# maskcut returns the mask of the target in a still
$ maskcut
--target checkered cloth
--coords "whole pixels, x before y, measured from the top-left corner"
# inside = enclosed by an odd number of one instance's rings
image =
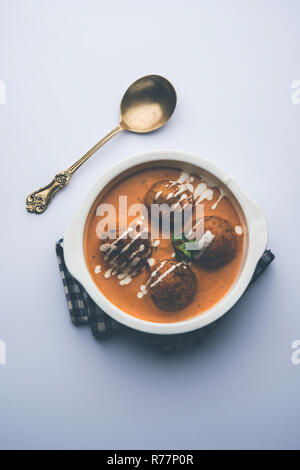
[[[68,271],[64,261],[63,246],[63,241],[61,238],[56,245],[56,252],[59,264],[59,267],[65,291],[68,307],[73,324],[77,326],[80,325],[89,325],[93,334],[97,338],[101,338],[105,334],[114,330],[119,329],[123,326],[106,314],[101,308],[97,306],[77,280],[74,279]],[[260,259],[258,263],[250,283],[249,286],[258,278],[275,258],[274,254],[270,250],[266,250]]]

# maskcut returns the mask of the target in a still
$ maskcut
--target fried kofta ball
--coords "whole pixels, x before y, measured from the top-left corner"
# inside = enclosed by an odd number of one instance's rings
[[[202,265],[211,268],[217,268],[225,265],[232,261],[236,254],[237,242],[237,237],[231,224],[226,220],[218,216],[208,216],[204,218],[204,228],[205,232],[209,231],[214,237],[209,245],[205,249],[199,260]]]
[[[173,244],[175,251],[181,259],[185,259],[194,260],[198,262],[203,266],[207,268],[216,269],[229,263],[235,257],[237,245],[237,237],[231,224],[226,220],[218,216],[206,216],[204,219],[204,232],[202,236],[199,240],[195,240],[196,235],[195,231],[198,224],[194,219],[192,226],[193,232],[189,232],[180,239],[173,239]]]
[[[112,274],[121,274],[119,273],[133,274],[142,270],[146,265],[147,259],[151,254],[152,250],[150,234],[147,227],[141,222],[130,224],[126,230],[120,230],[118,223],[115,229],[111,229],[106,233],[103,234],[100,239],[100,250],[104,255],[104,259],[112,269]]]
[[[150,294],[156,306],[160,309],[166,311],[176,311],[184,308],[193,300],[196,290],[197,284],[197,280],[195,275],[191,268],[186,264],[177,261],[173,259],[169,259],[161,262],[159,266],[152,272],[150,288]]]
[[[158,205],[166,204],[170,207],[176,205],[176,207],[182,208],[186,203],[193,204],[193,186],[189,183],[181,183],[175,182],[168,180],[162,180],[153,184],[147,192],[144,198],[145,205],[151,210],[151,205],[154,204],[160,204]]]

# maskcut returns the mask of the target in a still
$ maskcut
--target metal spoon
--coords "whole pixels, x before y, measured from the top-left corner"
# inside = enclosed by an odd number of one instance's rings
[[[44,212],[47,208],[54,195],[61,189],[65,187],[77,169],[84,163],[103,145],[114,136],[124,130],[139,133],[143,133],[150,132],[159,128],[167,122],[173,113],[176,105],[176,93],[174,88],[168,80],[158,75],[149,75],[141,78],[134,82],[126,91],[122,99],[120,109],[120,123],[106,135],[85,154],[71,166],[64,171],[57,174],[52,181],[52,182],[36,191],[32,192],[26,199],[26,207],[29,212],[38,214]]]

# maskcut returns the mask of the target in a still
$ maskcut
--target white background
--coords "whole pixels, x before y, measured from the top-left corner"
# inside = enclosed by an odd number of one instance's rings
[[[7,365],[0,365],[0,448],[299,448],[299,401],[300,367],[291,363],[291,342],[300,338],[299,289],[299,210],[300,106],[291,103],[292,82],[300,78],[299,51],[300,0],[163,0],[144,1],[48,0],[0,0],[0,79],[6,82],[6,104],[0,105],[1,207],[1,293],[0,338],[7,346]],[[275,262],[239,303],[204,340],[175,354],[163,354],[145,340],[126,331],[97,343],[87,328],[76,328],[71,324],[55,255],[55,243],[63,234],[87,191],[103,172],[125,156],[150,149],[182,149],[201,155],[224,167],[263,208],[269,227],[269,246],[277,256]],[[118,122],[119,102],[127,86],[139,76],[156,72],[170,79],[178,92],[178,106],[169,124],[158,132],[148,135],[121,134],[99,151],[74,177],[68,187],[55,198],[47,211],[39,216],[25,212],[25,199],[28,193],[49,182],[57,171],[66,168]]]

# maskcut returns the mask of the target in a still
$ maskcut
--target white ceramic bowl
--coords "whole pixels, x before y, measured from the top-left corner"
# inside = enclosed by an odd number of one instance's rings
[[[154,334],[176,334],[190,331],[204,327],[224,315],[239,299],[247,287],[253,274],[258,261],[267,246],[267,229],[264,215],[256,203],[246,196],[238,184],[221,168],[201,157],[181,151],[167,150],[160,151],[156,150],[138,154],[123,160],[116,164],[101,177],[87,194],[75,218],[65,233],[64,242],[64,254],[67,267],[70,273],[81,283],[95,303],[114,319],[123,324],[135,329]],[[201,175],[209,173],[208,177],[217,179],[219,184],[232,193],[234,203],[243,224],[245,241],[240,271],[232,287],[218,303],[203,313],[186,320],[172,323],[159,323],[147,321],[134,317],[121,310],[104,296],[98,288],[90,275],[84,258],[83,243],[83,235],[86,219],[90,209],[99,193],[116,178],[126,171],[126,174],[135,172],[138,166],[146,167],[160,165],[177,167],[189,172],[197,172]]]

